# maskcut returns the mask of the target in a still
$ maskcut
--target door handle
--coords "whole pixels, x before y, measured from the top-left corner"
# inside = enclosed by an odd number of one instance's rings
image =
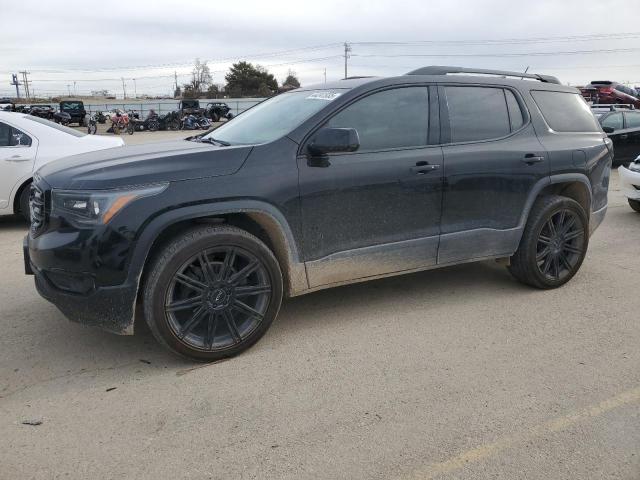
[[[419,175],[423,175],[432,171],[439,169],[441,165],[434,164],[436,165],[429,164],[425,161],[417,162],[415,166],[410,168],[412,172]]]
[[[21,162],[31,160],[27,157],[24,157],[20,155],[14,155],[10,157],[5,159],[5,161],[10,162]]]
[[[526,154],[522,160],[525,163],[529,165],[533,165],[535,163],[539,163],[544,161],[544,156],[541,156],[533,154]]]
[[[626,140],[628,138],[628,134],[622,134],[618,137],[622,140]]]

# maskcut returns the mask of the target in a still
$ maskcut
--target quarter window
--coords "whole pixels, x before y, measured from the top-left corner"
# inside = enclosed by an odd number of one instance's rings
[[[0,147],[6,147],[23,146],[27,147],[31,145],[32,141],[28,135],[21,131],[11,126],[4,123],[0,122]]]
[[[408,147],[418,147],[427,145],[428,121],[428,87],[405,87],[380,92],[372,94],[350,105],[330,119],[325,126],[332,128],[354,128],[358,133],[360,141],[360,147],[358,151],[366,151]]]
[[[445,90],[447,104],[448,108],[452,142],[464,142],[494,139],[508,135],[512,130],[512,124],[510,120],[504,90],[500,88],[483,87],[447,86]],[[522,123],[522,112],[519,119],[514,115],[514,124]],[[519,111],[519,107],[514,112]]]
[[[640,126],[640,113],[626,113],[627,128],[639,128]]]
[[[567,92],[549,91],[536,90],[530,92],[539,108],[545,120],[551,129],[557,132],[600,132],[598,124],[592,112],[580,94]]]

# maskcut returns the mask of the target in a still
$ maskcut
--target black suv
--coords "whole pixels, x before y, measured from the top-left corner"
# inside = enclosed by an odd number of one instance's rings
[[[76,123],[80,126],[83,126],[86,112],[83,102],[74,100],[70,101],[61,101],[59,104],[59,111],[64,114],[69,114],[69,122]]]
[[[293,90],[262,102],[210,133],[171,143],[131,146],[70,157],[44,166],[34,176],[31,204],[32,225],[24,244],[27,273],[34,272],[37,290],[72,320],[123,334],[133,333],[135,304],[141,303],[146,321],[159,341],[173,351],[205,362],[239,353],[260,339],[277,315],[283,296],[295,296],[338,285],[484,259],[504,259],[515,279],[542,289],[559,287],[575,275],[585,257],[590,235],[605,217],[612,155],[612,146],[577,90],[560,84],[554,77],[508,72],[441,67],[428,67],[394,78],[359,78]]]

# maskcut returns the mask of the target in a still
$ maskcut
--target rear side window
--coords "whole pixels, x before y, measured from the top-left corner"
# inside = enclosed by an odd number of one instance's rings
[[[345,128],[356,128],[360,141],[360,147],[358,151],[367,151],[409,147],[419,147],[427,145],[428,121],[428,87],[404,87],[374,93],[353,103],[337,114],[327,122],[326,127]]]
[[[629,113],[625,113],[627,124],[626,128],[639,128],[640,126],[640,113],[635,113],[627,112]]]
[[[600,129],[596,120],[589,107],[581,96],[577,93],[546,91],[530,91],[545,120],[551,129],[557,132],[599,132]]]
[[[492,139],[508,135],[511,131],[511,125],[504,90],[500,88],[465,86],[445,86],[451,132],[451,142],[465,142]]]

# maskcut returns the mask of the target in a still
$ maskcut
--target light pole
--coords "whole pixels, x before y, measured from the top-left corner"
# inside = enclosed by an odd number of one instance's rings
[[[134,86],[134,98],[137,98],[137,87],[136,80],[137,79],[133,78]]]

